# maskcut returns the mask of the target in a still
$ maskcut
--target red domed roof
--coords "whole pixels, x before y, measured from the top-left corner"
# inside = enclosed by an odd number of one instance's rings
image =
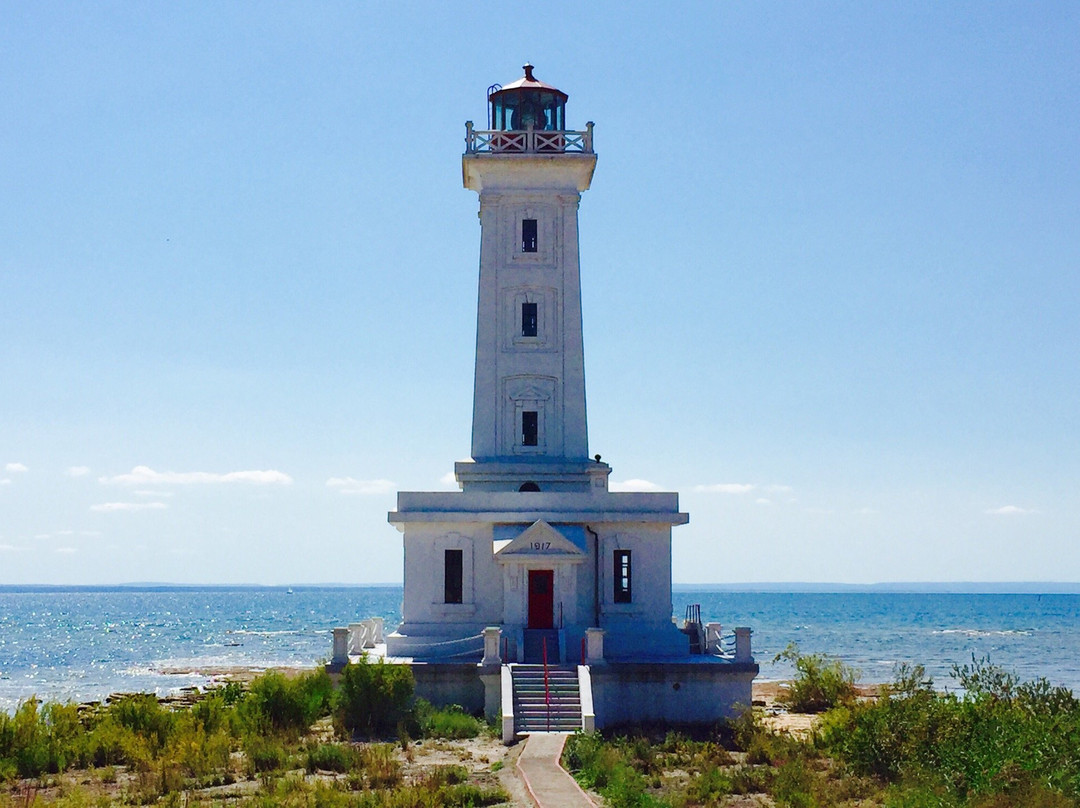
[[[536,79],[533,75],[534,66],[528,63],[523,66],[525,73],[523,77],[502,87],[498,90],[492,93],[492,95],[510,90],[519,90],[526,89],[545,90],[561,96],[564,101],[568,98],[568,95],[562,91],[550,85]]]

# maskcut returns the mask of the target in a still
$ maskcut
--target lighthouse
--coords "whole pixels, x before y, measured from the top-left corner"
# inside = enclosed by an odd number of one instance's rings
[[[388,521],[402,532],[404,552],[402,621],[379,648],[387,660],[412,665],[419,693],[435,703],[456,703],[504,715],[504,736],[520,732],[506,691],[535,665],[564,670],[592,707],[584,728],[631,720],[712,721],[750,703],[750,683],[758,669],[750,655],[748,630],[742,630],[736,654],[725,653],[719,624],[703,625],[690,609],[682,626],[672,620],[671,529],[688,521],[674,492],[609,492],[610,466],[589,454],[577,212],[597,166],[592,122],[577,130],[567,126],[567,93],[539,80],[528,63],[521,79],[488,89],[486,129],[467,122],[462,168],[463,185],[478,194],[480,233],[471,459],[454,465],[458,492],[399,492]]]

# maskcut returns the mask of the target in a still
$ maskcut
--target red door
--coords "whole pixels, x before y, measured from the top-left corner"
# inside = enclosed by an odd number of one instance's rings
[[[528,629],[553,629],[554,600],[553,595],[553,570],[528,570]]]

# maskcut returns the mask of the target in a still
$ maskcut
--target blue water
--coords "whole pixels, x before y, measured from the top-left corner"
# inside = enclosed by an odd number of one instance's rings
[[[9,711],[30,695],[59,700],[88,701],[119,691],[142,691],[166,695],[185,686],[210,684],[209,669],[225,668],[308,667],[330,656],[331,628],[371,616],[382,616],[390,628],[400,620],[401,587],[197,588],[90,588],[66,589],[0,588],[0,708]],[[984,656],[1027,679],[1042,676],[1080,692],[1080,595],[753,592],[681,588],[674,595],[678,615],[687,603],[701,603],[702,620],[752,626],[754,652],[764,678],[786,678],[793,672],[787,663],[772,664],[772,658],[792,640],[804,651],[833,654],[859,669],[865,682],[888,681],[897,662],[924,664],[938,686],[951,686],[950,668]]]

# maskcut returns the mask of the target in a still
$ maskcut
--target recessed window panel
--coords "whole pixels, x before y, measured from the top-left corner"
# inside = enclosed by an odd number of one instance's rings
[[[450,604],[459,604],[463,602],[463,551],[459,549],[446,549],[444,553],[444,602]]]
[[[522,236],[522,252],[529,253],[533,253],[537,252],[538,246],[538,221],[535,219],[523,219],[521,228]]]
[[[538,333],[538,304],[534,302],[530,303],[526,302],[521,304],[521,335],[524,337],[536,337]]]
[[[522,411],[522,446],[538,446],[538,411]]]
[[[632,603],[632,589],[631,550],[615,550],[614,555],[614,589],[613,598],[615,603]]]

